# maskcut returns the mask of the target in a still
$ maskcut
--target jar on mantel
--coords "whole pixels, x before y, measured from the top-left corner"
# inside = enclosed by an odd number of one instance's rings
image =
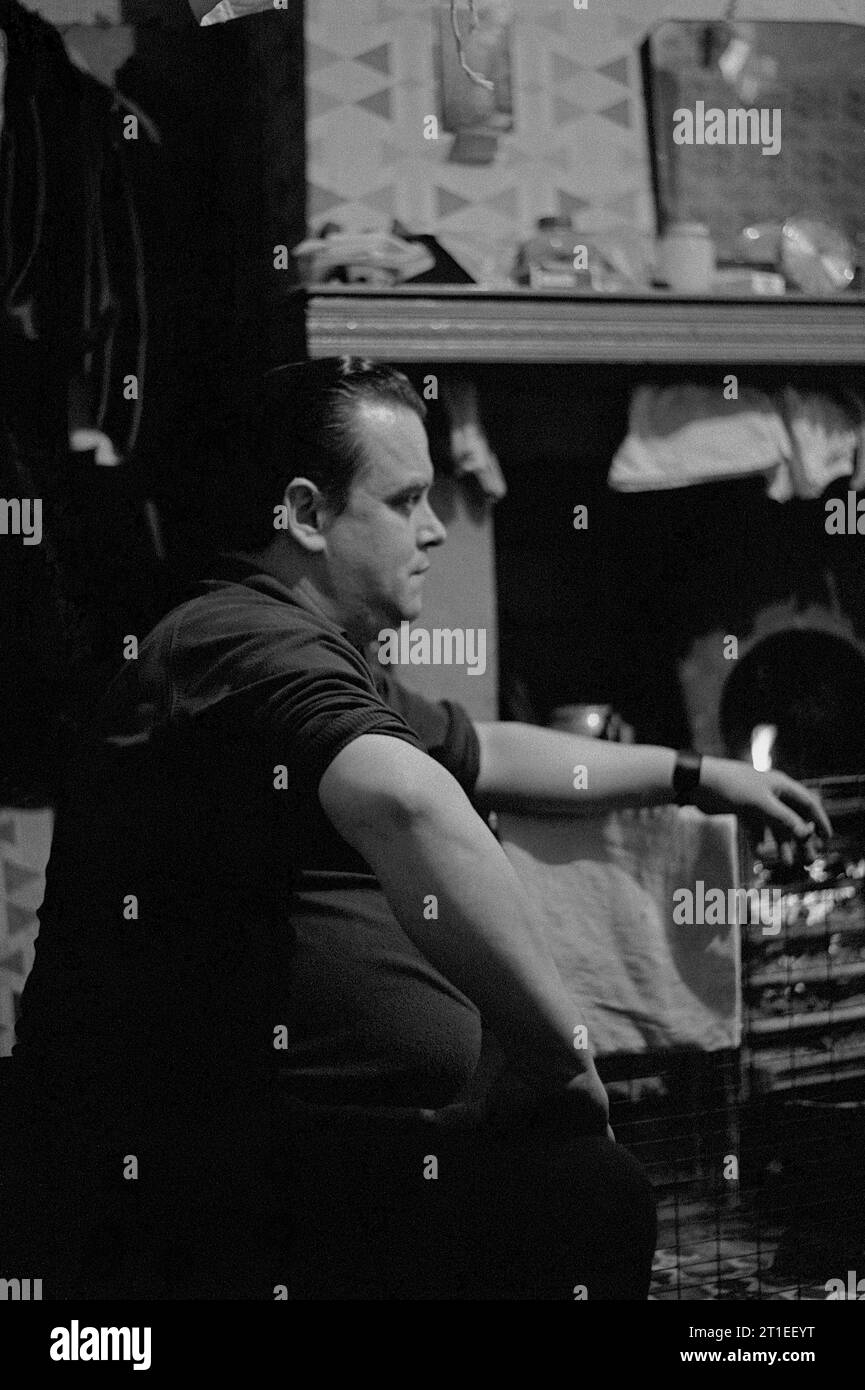
[[[707,294],[711,291],[716,265],[715,248],[708,226],[697,222],[674,222],[669,225],[659,243],[658,269],[662,280],[673,290],[680,293]]]
[[[514,276],[518,283],[534,289],[591,289],[591,278],[586,264],[587,248],[574,228],[570,216],[541,216],[537,222],[537,233],[519,247],[514,268]]]

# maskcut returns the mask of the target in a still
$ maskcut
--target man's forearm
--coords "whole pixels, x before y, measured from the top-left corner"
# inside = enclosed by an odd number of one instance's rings
[[[481,746],[480,772],[475,797],[489,806],[572,811],[587,808],[665,804],[674,800],[672,782],[676,751],[653,745],[625,745],[520,723],[496,722],[475,725]]]

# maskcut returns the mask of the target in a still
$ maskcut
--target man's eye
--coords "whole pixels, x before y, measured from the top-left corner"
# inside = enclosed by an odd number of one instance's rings
[[[421,493],[413,493],[402,498],[398,503],[399,508],[406,511],[413,510],[421,499]]]

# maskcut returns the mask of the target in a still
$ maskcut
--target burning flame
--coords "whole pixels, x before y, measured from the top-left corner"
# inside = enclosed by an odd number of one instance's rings
[[[773,725],[762,724],[754,727],[751,736],[751,759],[754,769],[760,771],[768,771],[773,767],[772,754],[777,734],[777,727]]]

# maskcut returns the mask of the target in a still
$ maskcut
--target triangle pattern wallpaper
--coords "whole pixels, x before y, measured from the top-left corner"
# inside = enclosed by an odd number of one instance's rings
[[[541,0],[515,0],[511,51],[514,129],[501,137],[492,164],[466,166],[449,160],[454,135],[443,130],[438,81],[438,0],[374,0],[348,6],[328,0],[306,0],[308,215],[313,229],[327,219],[352,230],[386,229],[394,216],[414,232],[433,233],[475,279],[501,283],[507,278],[519,243],[531,233],[539,215],[571,212],[579,230],[589,233],[626,226],[649,238],[654,220],[637,44],[643,32],[632,27],[623,32],[600,7],[583,11]],[[438,139],[425,138],[425,120],[438,117]]]

